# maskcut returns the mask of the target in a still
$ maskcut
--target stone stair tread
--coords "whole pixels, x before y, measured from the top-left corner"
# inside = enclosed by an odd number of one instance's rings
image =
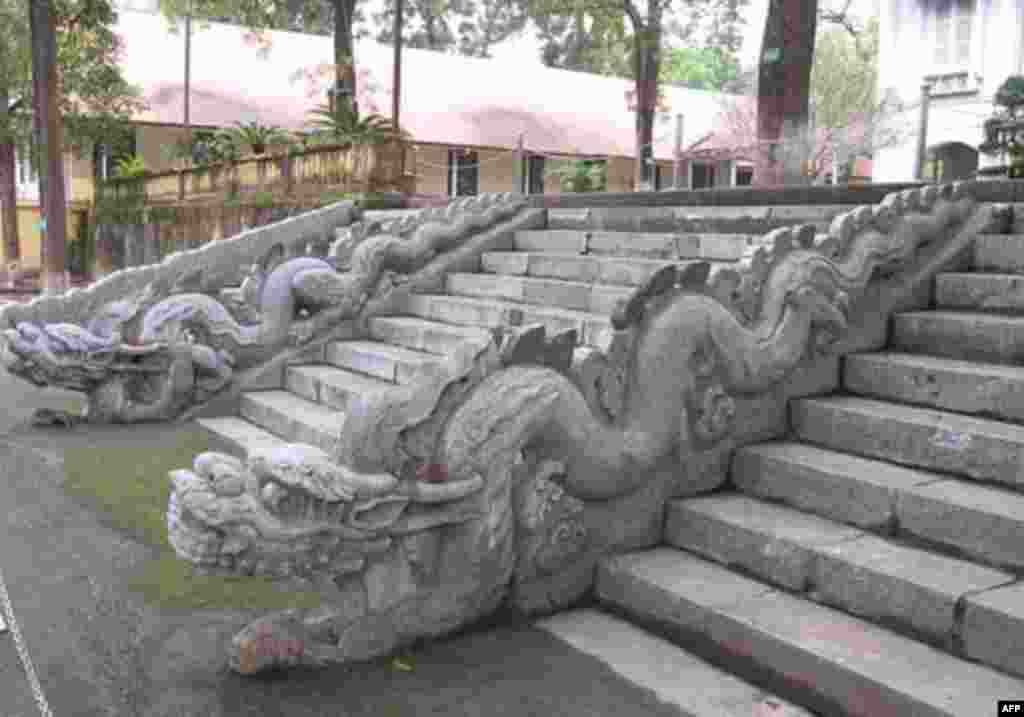
[[[791,506],[830,519],[885,533],[898,527],[901,534],[915,537],[975,561],[1019,572],[1024,565],[1024,545],[1019,536],[1024,533],[1024,495],[1012,490],[987,486],[797,442],[779,442],[744,446],[736,451],[729,475],[740,492]]]
[[[721,564],[740,567],[757,578],[807,595],[813,599],[874,621],[904,626],[911,635],[921,634],[942,645],[951,638],[957,628],[957,605],[960,598],[1016,582],[1011,574],[941,554],[896,543],[828,519],[733,492],[712,496],[670,501],[666,519],[665,542]],[[1015,672],[1024,670],[1022,661]]]
[[[879,352],[847,355],[844,360],[843,385],[847,391],[911,404],[926,405],[955,412],[990,415],[1002,419],[1024,422],[1024,367],[1003,364],[897,352]]]
[[[495,251],[483,254],[481,258],[482,270],[493,274],[536,277],[595,282],[613,285],[636,286],[644,282],[656,271],[668,265],[686,266],[697,260],[652,259],[578,254],[567,252]],[[735,263],[728,261],[710,261],[713,267],[719,265],[729,266]]]
[[[444,363],[446,359],[442,355],[412,349],[384,342],[371,340],[344,340],[329,343],[326,348],[326,362],[337,367],[377,377],[393,383],[408,383],[431,367]]]
[[[991,271],[1018,272],[1024,271],[1024,235],[1020,234],[1003,235],[979,234],[973,244],[973,264],[975,269],[982,272]]]
[[[762,234],[709,232],[655,232],[585,229],[546,229],[542,230],[519,230],[514,235],[515,249],[537,253],[550,252],[605,256],[640,257],[666,260],[711,259],[722,261],[736,261],[742,258],[747,250],[762,240]]]
[[[599,566],[596,591],[599,599],[641,618],[667,624],[688,639],[695,638],[731,660],[740,659],[801,690],[809,702],[833,706],[828,712],[861,716],[906,715],[955,717],[991,713],[997,700],[1024,699],[1024,682],[994,669],[963,660],[925,644],[840,611],[776,589],[678,549],[658,548],[605,558]]]
[[[688,717],[750,717],[754,715],[771,715],[775,717],[811,717],[811,713],[764,691],[692,655],[669,642],[642,630],[625,621],[595,609],[574,609],[535,622],[535,626],[546,631],[581,652],[596,658],[633,684],[653,692],[660,701],[676,706]]]
[[[601,284],[553,278],[531,277],[491,274],[452,273],[446,276],[446,288],[448,293],[453,295],[505,299],[518,303],[565,308],[571,310],[610,313],[618,300],[627,298],[634,292],[631,287]]]
[[[1024,488],[1024,475],[1020,475],[1018,467],[1024,463],[1024,426],[957,413],[854,396],[831,396],[822,398],[804,398],[792,401],[790,409],[794,432],[804,440],[838,450],[889,460],[898,463]]]
[[[291,366],[287,368],[285,382],[287,390],[307,400],[321,404],[338,411],[347,412],[351,407],[350,402],[354,396],[366,401],[395,388],[395,384],[384,379],[324,364]]]
[[[244,457],[252,450],[256,448],[271,448],[288,442],[278,436],[269,432],[242,418],[234,416],[221,417],[201,418],[196,419],[197,423],[231,445],[233,449]]]
[[[404,302],[404,312],[415,316],[458,325],[491,328],[503,326],[520,326],[536,323],[547,324],[549,332],[556,332],[574,327],[578,332],[578,343],[591,345],[606,349],[611,341],[612,329],[609,315],[490,299],[442,294],[412,294]],[[459,308],[467,310],[459,314]]]
[[[960,308],[987,311],[1024,311],[1024,275],[1018,274],[971,272],[950,272],[937,274],[935,281],[935,302],[937,306],[945,308]]]
[[[344,412],[319,404],[285,390],[247,391],[241,397],[240,414],[244,418],[289,442],[314,444],[330,455],[335,455],[346,416]]]
[[[896,313],[893,317],[891,346],[898,350],[972,360],[985,360],[1014,364],[1024,353],[1024,316],[978,311],[940,309]]]
[[[369,319],[367,324],[370,335],[373,339],[428,353],[433,353],[442,355],[449,354],[465,341],[484,343],[491,341],[492,336],[490,331],[477,327],[456,325],[414,316],[400,315],[402,316],[376,316]]]

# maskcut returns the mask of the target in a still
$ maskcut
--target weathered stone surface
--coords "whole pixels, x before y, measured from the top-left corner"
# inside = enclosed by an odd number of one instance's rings
[[[803,591],[808,587],[813,574],[814,561],[820,547],[850,540],[862,535],[862,531],[808,514],[777,506],[742,495],[727,494],[673,501],[668,506],[664,540],[669,544],[695,553],[723,564],[739,566],[770,582],[792,590]]]
[[[289,367],[286,374],[286,389],[310,401],[322,404],[337,411],[347,411],[352,400],[371,401],[380,393],[393,388],[393,384],[384,380],[327,365]]]
[[[1004,311],[1018,313],[1024,311],[1024,276],[1008,274],[968,273],[943,273],[936,277],[936,294],[935,298],[937,306],[949,309],[963,309],[983,311]]]
[[[439,356],[381,342],[352,340],[333,342],[327,346],[326,360],[330,365],[373,376],[395,383],[407,383],[413,380],[424,371],[441,363],[443,359]]]
[[[1024,235],[996,235],[979,235],[974,242],[973,255],[974,267],[981,270],[1014,273],[1024,272]]]
[[[498,299],[506,299],[516,302],[603,314],[609,314],[618,300],[628,298],[631,291],[628,287],[595,285],[591,283],[519,276],[472,274],[452,274],[447,277],[447,289],[450,294]]]
[[[802,399],[791,404],[792,427],[801,438],[823,446],[867,456],[882,458],[903,464],[955,473],[980,481],[991,481],[1013,486],[1024,486],[1024,477],[1018,467],[1024,464],[1024,426],[855,397],[834,397],[823,399]]]
[[[1024,317],[970,312],[932,311],[922,311],[897,314],[893,318],[893,346],[898,350],[961,359],[988,361],[1003,363],[1017,363],[1024,355]]]
[[[886,530],[896,519],[897,496],[903,491],[938,479],[937,475],[833,451],[802,443],[766,443],[746,446],[737,451],[733,459],[731,477],[738,489],[746,493],[778,501],[850,524],[874,530]]]
[[[552,334],[576,328],[580,343],[606,348],[611,342],[611,323],[607,316],[575,311],[469,297],[437,295],[411,295],[405,303],[406,310],[412,315],[434,320],[466,325],[494,328],[505,326],[520,326],[536,323],[543,324]]]
[[[752,665],[816,698],[830,710],[860,717],[895,717],[906,715],[957,717],[988,712],[998,699],[1024,699],[1024,683],[995,670],[969,663],[841,612],[789,595],[677,550],[667,548],[605,558],[598,571],[597,597],[630,613],[669,624],[683,635],[708,643],[722,655]]]
[[[967,596],[964,601],[964,613],[961,634],[964,653],[969,657],[991,664],[1017,675],[1024,675],[1024,584],[1016,584]]]
[[[536,622],[536,626],[549,632],[582,652],[596,657],[632,683],[654,692],[661,701],[678,706],[687,717],[750,717],[754,715],[771,715],[775,717],[811,717],[809,712],[747,683],[728,673],[718,669],[663,640],[638,629],[623,621],[596,610],[584,609],[567,612]]]
[[[550,252],[490,252],[482,257],[482,267],[486,271],[507,275],[526,275],[543,278],[561,279],[569,281],[584,281],[618,285],[636,286],[648,280],[655,271],[676,262],[668,260],[656,260],[610,256],[600,256]],[[715,265],[726,265],[728,262],[715,262]]]
[[[368,319],[368,329],[372,339],[420,351],[442,355],[450,354],[467,341],[485,343],[490,340],[490,332],[479,328],[459,326],[407,316],[379,316]]]
[[[924,550],[908,547],[870,535],[839,544],[818,546],[813,579],[815,599],[834,605],[854,614],[885,624],[893,623],[912,632],[929,638],[938,643],[946,643],[954,633],[957,616],[957,603],[964,595],[1010,582],[1014,576],[993,569]]]
[[[953,634],[957,602],[962,596],[1012,581],[1013,576],[996,570],[894,543],[812,515],[732,493],[718,496],[670,502],[666,525],[666,542],[728,566],[738,566],[764,580],[792,590],[809,592],[811,598],[873,620],[896,624],[937,641],[946,641]]]
[[[941,480],[936,482],[902,490],[897,498],[897,514],[900,530],[935,543],[949,546],[969,557],[999,567],[1011,568],[1018,571],[1024,568],[1024,547],[1020,538],[1024,529],[1024,496],[1012,491],[975,485],[953,480]]]
[[[278,436],[292,442],[307,443],[318,447],[331,455],[336,454],[339,435],[344,423],[344,414],[324,406],[317,404],[285,391],[263,391],[243,394],[240,411],[242,417]]]
[[[860,394],[965,413],[989,415],[1003,419],[1024,422],[1024,369],[1018,367],[910,354],[880,353],[847,356],[844,361],[843,385],[847,390]]]
[[[201,418],[196,420],[198,424],[212,433],[229,446],[235,455],[244,458],[250,451],[271,448],[284,444],[285,440],[267,431],[244,419],[233,417]]]

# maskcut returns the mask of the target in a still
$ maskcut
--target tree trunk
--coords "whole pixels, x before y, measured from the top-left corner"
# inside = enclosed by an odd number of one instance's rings
[[[30,10],[33,74],[38,77],[39,100],[36,107],[42,112],[39,121],[41,140],[41,165],[45,165],[46,189],[43,199],[43,215],[45,222],[42,251],[42,287],[45,294],[58,293],[67,289],[66,275],[66,200],[65,195],[61,120],[57,101],[58,81],[56,61],[56,26],[50,0],[32,0]]]
[[[759,152],[755,169],[754,184],[760,186],[796,183],[802,183],[801,164],[808,126],[809,114],[810,81],[817,23],[818,0],[770,0],[763,39],[758,78],[758,137],[763,149]]]
[[[641,191],[645,185],[653,187],[654,168],[651,162],[653,158],[653,127],[657,106],[661,27],[660,6],[656,0],[650,0],[647,22],[641,23],[634,22],[634,63],[636,102],[635,130],[636,134],[636,153],[637,161],[635,175],[636,190]]]
[[[3,254],[5,266],[20,260],[20,250],[17,219],[17,206],[15,146],[12,140],[0,140],[0,232],[3,236]],[[0,127],[7,126],[7,112],[10,102],[7,88],[0,86]]]
[[[334,41],[335,79],[335,90],[341,90],[354,112],[358,113],[358,106],[355,94],[356,90],[355,71],[354,44],[352,27],[354,11],[356,0],[333,0],[334,18]],[[336,110],[338,96],[334,95],[332,105]]]

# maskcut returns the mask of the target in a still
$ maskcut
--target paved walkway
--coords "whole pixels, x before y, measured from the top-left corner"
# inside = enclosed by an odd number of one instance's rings
[[[67,398],[59,392],[43,391],[0,373],[0,501],[8,517],[0,526],[0,564],[14,610],[52,712],[59,717],[132,716],[160,717],[266,715],[344,715],[348,717],[406,717],[410,715],[588,717],[596,715],[675,715],[674,711],[626,683],[599,662],[575,652],[546,634],[523,625],[501,624],[428,645],[412,654],[413,671],[396,671],[385,661],[274,678],[243,678],[224,671],[223,645],[256,613],[244,610],[156,611],[122,586],[156,550],[110,527],[92,509],[76,502],[61,490],[63,447],[84,444],[109,452],[155,431],[159,437],[189,428],[158,426],[105,429],[33,429],[23,425],[36,406],[61,404]],[[0,635],[0,716],[35,717],[39,714],[9,631]]]

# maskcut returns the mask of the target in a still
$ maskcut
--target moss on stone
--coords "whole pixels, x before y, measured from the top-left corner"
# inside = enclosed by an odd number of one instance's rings
[[[89,427],[62,442],[65,473],[63,488],[67,494],[92,507],[107,525],[159,550],[158,556],[142,565],[141,572],[130,579],[129,588],[142,594],[148,604],[158,607],[179,608],[208,608],[279,609],[316,606],[320,601],[319,593],[309,591],[298,591],[267,578],[206,576],[195,573],[190,564],[177,558],[168,541],[166,526],[166,509],[170,491],[169,471],[190,467],[196,454],[210,450],[222,450],[203,429],[193,425],[180,426],[162,424],[147,426]]]

